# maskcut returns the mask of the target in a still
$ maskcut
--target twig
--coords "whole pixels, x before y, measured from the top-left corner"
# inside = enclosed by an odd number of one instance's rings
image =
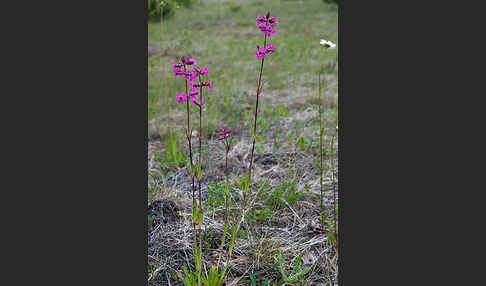
[[[171,286],[170,280],[168,276],[167,272],[165,273],[167,278],[168,284],[170,286]]]
[[[293,209],[288,203],[285,199],[281,198],[281,199],[289,208],[293,213],[299,220],[301,223],[305,223],[304,222]]]

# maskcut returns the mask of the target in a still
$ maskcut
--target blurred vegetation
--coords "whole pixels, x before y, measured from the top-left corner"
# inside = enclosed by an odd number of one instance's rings
[[[264,73],[264,86],[261,107],[273,115],[285,108],[287,116],[293,117],[295,113],[303,110],[315,103],[317,72],[322,65],[329,66],[332,62],[337,63],[338,49],[325,51],[319,43],[322,38],[338,43],[338,33],[337,28],[338,14],[334,4],[327,4],[320,0],[292,1],[267,0],[263,1],[256,0],[247,2],[206,0],[186,8],[183,4],[172,16],[162,23],[149,21],[148,26],[149,66],[149,134],[156,133],[166,138],[168,124],[171,128],[180,129],[184,126],[178,123],[184,119],[185,110],[175,102],[175,93],[185,92],[184,82],[173,77],[171,64],[179,60],[181,56],[186,54],[195,57],[199,65],[208,67],[211,79],[215,88],[209,91],[204,113],[204,134],[208,137],[214,136],[222,125],[233,127],[245,133],[253,118],[252,112],[258,63],[253,53],[257,44],[263,45],[263,34],[258,30],[255,20],[257,14],[269,11],[278,18],[277,33],[270,39],[276,48],[276,53],[265,62]],[[325,109],[332,108],[331,114],[337,113],[337,65],[332,69],[328,69],[324,100],[326,104]],[[259,123],[269,131],[274,130],[277,135],[291,130],[281,130],[278,117],[272,115]],[[281,140],[265,132],[266,140]],[[334,115],[328,119],[334,121]]]
[[[333,3],[338,5],[339,1],[340,0],[322,0],[326,3]]]
[[[161,12],[164,18],[168,18],[172,16],[177,8],[182,6],[186,8],[190,8],[198,0],[148,0],[148,16],[149,20],[154,21],[158,21],[161,17]]]

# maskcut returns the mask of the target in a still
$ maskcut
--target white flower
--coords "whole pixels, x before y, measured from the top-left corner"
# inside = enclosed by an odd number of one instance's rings
[[[330,49],[334,49],[336,46],[337,45],[333,43],[330,41],[326,41],[328,40],[321,39],[320,44],[324,46],[325,48]]]

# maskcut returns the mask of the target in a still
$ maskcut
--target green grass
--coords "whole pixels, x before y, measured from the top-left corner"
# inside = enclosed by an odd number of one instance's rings
[[[225,201],[225,191],[224,187],[225,183],[223,182],[216,182],[216,181],[211,183],[211,184],[208,188],[208,196],[206,204],[207,205],[211,207],[224,207]],[[231,208],[231,201],[229,201],[229,205]]]
[[[185,136],[186,120],[186,107],[176,103],[176,94],[185,92],[184,80],[174,78],[171,65],[185,55],[191,55],[198,61],[198,65],[208,67],[214,87],[206,98],[203,115],[205,167],[203,174],[211,179],[207,184],[207,196],[202,203],[206,209],[205,224],[211,220],[223,225],[224,199],[224,151],[215,140],[220,127],[233,128],[233,147],[240,143],[249,145],[254,116],[255,92],[259,62],[253,54],[257,44],[262,45],[263,35],[256,26],[255,19],[258,12],[263,14],[269,11],[278,18],[277,31],[270,40],[276,48],[276,53],[265,60],[263,79],[265,83],[259,105],[256,138],[255,155],[273,153],[279,162],[268,166],[260,165],[262,171],[276,166],[280,179],[259,179],[253,191],[258,196],[256,205],[247,215],[244,228],[236,235],[247,244],[242,255],[249,257],[248,265],[256,265],[255,274],[245,274],[249,281],[241,280],[238,285],[251,284],[287,285],[315,281],[324,281],[325,271],[316,267],[311,270],[301,266],[302,258],[299,243],[307,237],[305,233],[288,237],[288,241],[275,239],[287,233],[281,229],[289,226],[293,219],[298,224],[314,215],[312,205],[317,209],[320,198],[307,183],[318,178],[319,160],[319,123],[317,113],[318,96],[317,89],[317,72],[322,69],[326,83],[323,90],[324,170],[328,172],[331,155],[329,148],[330,138],[338,119],[337,88],[337,65],[338,49],[325,51],[319,43],[320,38],[338,42],[338,15],[336,7],[321,0],[280,0],[229,1],[203,0],[201,6],[197,1],[192,9],[179,8],[173,17],[164,22],[148,22],[149,63],[148,68],[148,114],[150,143],[149,202],[170,192],[176,193],[179,200],[190,202],[190,198],[183,199],[182,182],[189,176],[178,168],[188,165],[188,150]],[[245,189],[243,177],[245,173],[240,163],[233,163],[230,179],[230,218],[234,221],[241,201],[239,193]],[[205,250],[218,248],[221,229],[213,229],[208,223],[204,243]],[[289,155],[297,152],[304,153],[307,160],[317,159],[302,167],[304,162]],[[163,187],[161,181],[175,173],[177,182]],[[197,131],[199,118],[191,112],[191,126]],[[326,213],[319,218],[326,221],[326,225],[332,225],[332,217]],[[234,160],[247,152],[242,149],[229,157]],[[280,247],[293,248],[277,256]],[[187,215],[191,211],[187,205],[183,210]],[[193,155],[197,157],[198,148],[193,147]],[[192,284],[190,274],[186,283]],[[238,240],[237,247],[245,244]]]
[[[278,260],[279,268],[281,273],[282,279],[283,284],[291,284],[299,282],[302,286],[305,274],[311,270],[308,268],[301,268],[302,257],[302,253],[297,257],[293,266],[290,274],[286,274],[285,267],[286,263],[284,263],[284,261],[282,257],[282,255],[279,251],[278,256]]]
[[[182,55],[189,54],[195,57],[198,63],[209,68],[211,78],[215,87],[210,93],[206,110],[207,120],[213,128],[205,131],[214,133],[219,123],[236,124],[241,128],[248,127],[251,123],[255,85],[258,62],[253,54],[257,44],[263,45],[263,35],[256,27],[255,19],[258,12],[263,13],[269,11],[278,18],[277,32],[270,41],[276,46],[276,53],[265,62],[264,72],[263,107],[286,106],[287,112],[297,109],[292,104],[299,104],[297,97],[301,99],[303,95],[314,95],[312,90],[315,84],[315,75],[321,64],[337,59],[337,50],[324,51],[318,41],[323,38],[337,42],[337,11],[333,6],[324,4],[322,0],[292,1],[267,0],[247,2],[226,1],[219,3],[212,1],[203,1],[202,5],[197,4],[191,9],[179,8],[173,18],[163,23],[148,22],[149,47],[155,47],[156,53],[149,57],[149,116],[151,132],[165,133],[161,126],[167,126],[167,106],[171,108],[172,126],[183,127],[178,123],[184,111],[182,106],[176,104],[175,93],[184,92],[184,81],[175,79],[172,75],[172,64]],[[330,92],[335,96],[337,92],[337,83]],[[335,68],[332,73],[337,79],[337,72]]]

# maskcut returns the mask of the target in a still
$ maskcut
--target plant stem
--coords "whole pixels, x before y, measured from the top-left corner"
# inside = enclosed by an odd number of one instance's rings
[[[324,212],[324,207],[323,203],[324,199],[323,194],[323,155],[322,138],[323,134],[322,127],[322,114],[321,107],[322,103],[321,94],[321,86],[320,71],[318,74],[318,82],[319,102],[319,117],[320,137],[320,190],[321,200],[320,204],[321,208],[321,214],[325,213]],[[322,224],[324,228],[324,221],[322,221]]]
[[[255,114],[254,121],[254,125],[252,137],[252,145],[250,162],[249,171],[249,181],[250,187],[251,185],[251,179],[253,163],[254,150],[256,141],[256,132],[258,113],[258,108],[259,98],[261,91],[261,81],[264,62],[264,56],[261,61],[260,71],[259,76],[256,92]],[[246,192],[244,192],[243,195],[244,196],[243,203],[243,208],[245,207],[246,203]],[[264,43],[263,47],[267,46],[266,45],[266,40],[267,36],[265,35]],[[249,189],[251,195],[251,187]]]
[[[229,186],[229,179],[228,166],[228,162],[229,144],[228,147],[226,149],[225,166],[226,180],[226,184],[225,203],[225,210],[226,208],[225,220],[226,224],[228,222],[229,214],[228,198]]]
[[[229,191],[229,184],[228,163],[228,157],[229,147],[228,143],[225,142],[226,155],[225,160],[225,173],[226,177],[225,194],[225,223],[222,241],[220,246],[220,250],[218,260],[217,267],[219,267],[220,260],[222,255],[222,250],[224,245],[227,232],[229,223],[228,221],[229,217],[228,193]]]
[[[198,174],[198,182],[199,208],[199,212],[202,216],[203,218],[202,199],[201,191],[202,169],[202,86],[200,87],[199,100],[199,124],[200,122],[199,129],[199,165],[198,169],[200,170],[201,174],[201,178],[200,179]],[[198,227],[199,243],[199,248],[201,255],[199,262],[200,264],[198,269],[202,269],[202,227],[202,222],[198,224],[199,228]],[[199,81],[201,81],[200,75],[199,77]],[[202,273],[197,274],[200,276],[201,274]]]
[[[192,154],[191,138],[192,136],[190,126],[190,115],[189,104],[189,100],[186,101],[187,113],[187,135],[186,135],[188,142],[190,158],[191,169],[192,183],[192,190],[193,206],[193,211],[196,203],[195,198],[195,192],[194,177],[193,173],[194,169]],[[193,243],[194,253],[196,249],[196,223],[197,222],[193,221]],[[188,84],[187,79],[186,77],[185,84],[186,95],[188,95]],[[186,65],[184,65],[184,70],[186,70]]]
[[[251,194],[251,179],[253,163],[254,151],[256,140],[256,130],[258,114],[258,109],[259,97],[262,90],[261,87],[261,81],[264,63],[264,58],[262,58],[260,68],[259,77],[256,89],[256,93],[255,114],[253,130],[252,139],[252,145],[250,163],[249,169],[248,180],[249,187],[248,188],[250,196]],[[245,190],[243,193],[243,201],[240,216],[237,221],[235,232],[231,233],[231,237],[229,250],[227,254],[227,261],[224,270],[223,270],[221,278],[224,279],[227,270],[229,266],[230,261],[232,252],[232,246],[240,229],[241,223],[244,219],[246,213],[245,211],[246,207],[246,203],[247,195]],[[267,36],[265,34],[264,43],[264,48],[266,45],[266,40]]]

